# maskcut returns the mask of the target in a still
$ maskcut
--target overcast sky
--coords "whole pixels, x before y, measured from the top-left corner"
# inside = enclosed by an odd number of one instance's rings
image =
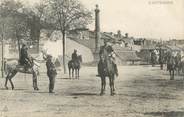
[[[130,36],[137,37],[155,38],[160,39],[160,38],[165,39],[174,39],[172,38],[180,39],[184,39],[184,0],[80,0],[88,9],[93,10],[95,9],[95,4],[99,4],[100,9],[100,13],[101,31],[113,32],[117,32],[117,30],[121,30],[123,34],[127,32]],[[94,23],[89,26],[90,30],[94,30]],[[29,0],[32,1],[34,0]]]

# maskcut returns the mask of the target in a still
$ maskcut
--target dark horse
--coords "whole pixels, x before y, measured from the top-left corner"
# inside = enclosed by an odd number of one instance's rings
[[[69,77],[70,79],[71,77],[71,69],[72,71],[72,78],[74,78],[74,71],[75,73],[75,78],[78,79],[79,79],[79,72],[81,67],[82,57],[80,54],[77,58],[77,60],[73,61],[75,60],[70,60],[68,63]]]
[[[175,62],[176,66],[175,64],[176,70],[177,75],[180,75],[180,71],[184,70],[183,69],[183,61],[181,61],[181,56],[178,56],[178,54],[175,58]]]
[[[12,81],[12,79],[18,72],[28,74],[32,74],[33,78],[32,76],[33,80],[33,86],[34,90],[39,90],[37,84],[37,78],[39,71],[38,73],[38,69],[39,65],[35,63],[33,59],[32,62],[33,60],[33,67],[31,68],[29,68],[25,70],[24,66],[21,66],[17,64],[8,64],[7,62],[6,72],[7,74],[5,84],[5,88],[8,89],[8,88],[7,84],[9,80],[10,83],[13,91],[14,88],[14,85]]]
[[[174,56],[170,55],[172,56],[168,56],[167,61],[167,70],[169,71],[170,75],[170,80],[174,80],[174,72],[176,69],[176,64]]]
[[[100,60],[98,65],[99,69],[99,74],[101,78],[101,90],[100,95],[104,95],[105,93],[106,81],[106,77],[109,77],[110,90],[111,96],[115,95],[114,78],[115,80],[115,69],[114,64],[110,56],[107,55],[107,53],[105,53],[101,55],[101,60]]]

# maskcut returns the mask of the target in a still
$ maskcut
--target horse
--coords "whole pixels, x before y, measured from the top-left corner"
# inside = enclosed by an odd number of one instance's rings
[[[73,61],[75,60],[70,60],[68,63],[69,77],[70,79],[73,78],[74,78],[74,71],[75,73],[75,78],[78,79],[79,79],[79,75],[82,61],[82,57],[80,54],[77,58],[77,60]],[[71,76],[71,69],[72,71],[72,78]]]
[[[152,67],[154,67],[157,61],[157,56],[155,52],[153,50],[151,53],[151,63]]]
[[[174,72],[176,69],[176,62],[174,56],[168,56],[167,61],[167,70],[169,71],[170,75],[170,80],[174,80]]]
[[[36,61],[32,58],[33,65],[32,68],[29,68],[25,69],[25,67],[20,65],[16,63],[12,64],[10,63],[6,63],[6,65],[7,65],[5,70],[7,74],[5,80],[6,78],[5,83],[5,85],[4,85],[7,90],[8,90],[8,86],[7,85],[8,81],[10,82],[12,90],[14,89],[14,85],[12,81],[12,79],[18,72],[21,73],[28,74],[32,74],[33,82],[33,86],[34,90],[39,90],[37,83],[37,77],[39,73],[38,68],[39,66],[37,62],[34,62]]]
[[[101,58],[98,65],[99,69],[99,73],[101,80],[101,90],[100,94],[101,96],[105,94],[106,81],[106,77],[110,78],[109,79],[110,89],[111,96],[115,95],[115,88],[114,84],[115,76],[115,69],[114,64],[111,57],[107,55],[107,52],[106,54],[102,54],[100,58]]]
[[[181,60],[181,56],[177,55],[175,58],[176,67],[175,65],[176,69],[176,71],[179,76],[180,74],[180,70],[181,72],[183,65],[182,67],[183,64]]]

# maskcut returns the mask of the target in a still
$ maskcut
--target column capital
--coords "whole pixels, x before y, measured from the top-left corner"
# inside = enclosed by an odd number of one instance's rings
[[[99,6],[100,5],[96,4],[96,9],[94,10],[99,12],[100,10],[99,11]]]

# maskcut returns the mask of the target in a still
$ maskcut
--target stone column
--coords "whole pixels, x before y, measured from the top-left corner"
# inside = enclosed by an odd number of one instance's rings
[[[100,48],[100,11],[98,5],[96,5],[95,14],[95,51],[98,52]]]

